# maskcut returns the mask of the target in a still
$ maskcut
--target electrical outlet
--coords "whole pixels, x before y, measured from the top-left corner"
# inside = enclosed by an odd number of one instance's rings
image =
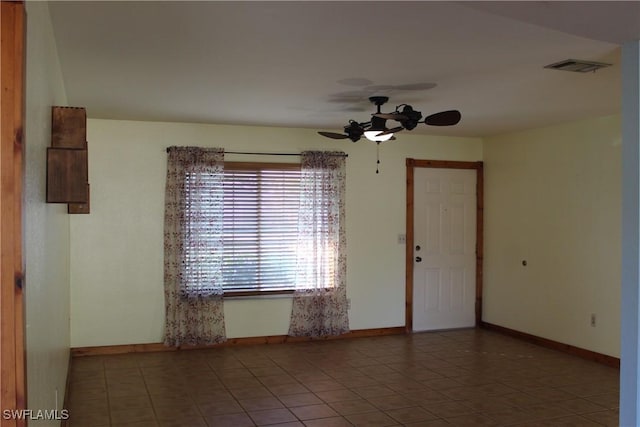
[[[590,319],[590,323],[591,327],[596,327],[596,314],[592,313]]]
[[[404,234],[398,234],[398,244],[406,244],[406,235]]]

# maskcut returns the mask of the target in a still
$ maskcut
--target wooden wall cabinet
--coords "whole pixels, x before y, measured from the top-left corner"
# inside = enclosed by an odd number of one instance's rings
[[[88,179],[87,160],[87,150],[48,147],[47,152],[47,203],[87,203],[87,198],[86,187]]]
[[[87,149],[86,132],[86,109],[77,107],[58,107],[54,106],[52,109],[52,133],[51,146],[56,148]]]
[[[51,146],[47,150],[47,203],[68,203],[68,213],[89,213],[88,154],[86,136],[86,112],[84,108],[70,107],[61,107],[53,106],[52,111],[52,133]]]

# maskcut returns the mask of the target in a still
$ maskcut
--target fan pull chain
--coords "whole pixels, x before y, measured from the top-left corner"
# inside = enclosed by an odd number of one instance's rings
[[[377,142],[376,149],[376,155],[377,161],[376,170],[376,174],[380,173],[379,172],[379,166],[380,162],[379,157],[379,150],[380,142]]]

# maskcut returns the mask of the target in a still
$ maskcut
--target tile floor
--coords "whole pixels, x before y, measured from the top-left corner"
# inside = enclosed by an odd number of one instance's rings
[[[486,330],[461,330],[445,332],[287,344],[227,347],[215,349],[73,358],[69,402],[70,427],[131,426],[241,427],[258,425],[326,427],[351,426],[618,426],[618,370],[533,345]]]

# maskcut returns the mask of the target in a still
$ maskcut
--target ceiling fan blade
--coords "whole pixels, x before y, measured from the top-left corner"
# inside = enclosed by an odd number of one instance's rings
[[[397,113],[377,113],[373,114],[373,117],[376,117],[389,120],[403,121],[407,120],[407,117],[401,114]]]
[[[336,133],[332,132],[318,131],[319,134],[326,137],[333,139],[346,139],[350,137],[348,135]]]
[[[425,118],[425,124],[433,126],[449,126],[456,125],[460,121],[461,117],[461,113],[457,110],[449,110],[430,115]]]
[[[393,134],[401,131],[405,129],[404,128],[400,126],[401,127],[396,127],[379,133],[375,136],[381,136],[391,134]]]

